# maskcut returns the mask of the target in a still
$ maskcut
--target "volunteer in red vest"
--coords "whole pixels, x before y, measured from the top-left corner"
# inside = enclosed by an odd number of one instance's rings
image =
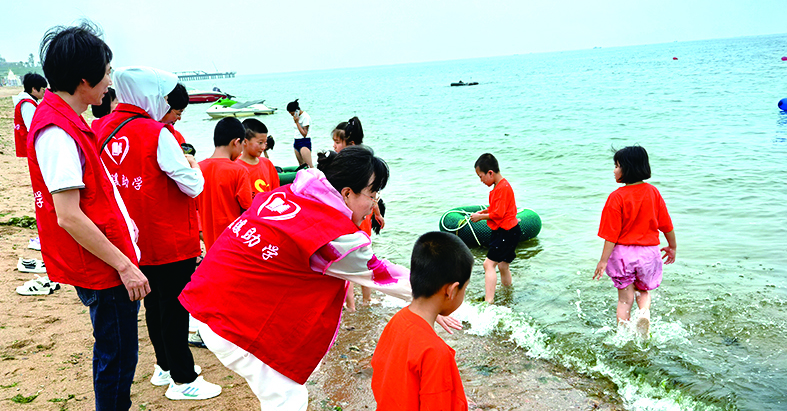
[[[201,253],[197,228],[196,203],[194,198],[202,192],[204,179],[194,156],[184,155],[171,126],[160,122],[170,109],[165,97],[176,87],[177,78],[174,74],[147,67],[116,68],[113,78],[119,103],[113,112],[102,118],[99,128],[95,130],[102,148],[101,157],[139,230],[138,244],[141,251],[140,268],[150,282],[151,292],[145,299],[146,318],[150,339],[157,357],[151,381],[153,385],[169,385],[165,397],[176,400],[213,398],[221,393],[221,386],[205,381],[198,373],[188,343],[188,314],[177,299],[196,268],[196,257]]]
[[[28,158],[43,257],[51,280],[72,285],[83,304],[88,306],[95,340],[93,351],[93,372],[96,410],[127,410],[131,407],[130,392],[138,357],[137,318],[140,300],[150,291],[147,279],[138,268],[139,251],[134,242],[134,226],[100,159],[95,144],[95,136],[81,115],[90,104],[99,104],[110,83],[112,51],[98,36],[90,22],[77,27],[55,27],[47,33],[42,42],[41,58],[44,72],[49,80],[51,91],[47,91],[37,109],[29,132],[27,144]]]
[[[16,157],[27,157],[27,135],[31,125],[32,119],[39,101],[43,98],[47,85],[46,79],[41,75],[34,73],[28,73],[23,76],[23,84],[24,90],[17,95],[11,98],[15,107],[14,114],[14,130]]]
[[[244,377],[259,400],[263,410],[307,410],[308,392],[304,384],[333,343],[338,330],[348,280],[406,300],[411,299],[408,269],[377,258],[373,253],[369,236],[357,227],[371,211],[379,190],[385,188],[389,173],[386,163],[361,147],[349,147],[340,153],[320,154],[317,168],[301,170],[293,183],[256,196],[251,207],[232,223],[218,238],[180,296],[180,302],[200,322],[199,331],[205,344],[225,366]],[[439,317],[438,321],[443,327],[462,328],[456,319]]]

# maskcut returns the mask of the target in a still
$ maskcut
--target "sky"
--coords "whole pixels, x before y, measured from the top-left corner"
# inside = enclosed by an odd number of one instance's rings
[[[32,52],[37,63],[40,39],[48,29],[57,25],[71,25],[86,17],[101,27],[106,41],[114,53],[113,66],[146,65],[170,71],[237,71],[238,75],[384,65],[646,44],[783,33],[787,32],[787,4],[782,0],[595,0],[451,0],[353,0],[343,1],[321,0],[271,1],[220,0],[158,1],[140,0],[117,2],[109,0],[24,0],[4,7],[0,16],[0,55],[8,61],[26,61]],[[786,49],[774,52],[787,55]]]

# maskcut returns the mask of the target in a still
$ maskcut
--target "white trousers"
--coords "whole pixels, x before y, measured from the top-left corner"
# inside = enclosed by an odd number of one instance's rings
[[[199,333],[208,349],[228,368],[245,378],[251,389],[260,401],[261,410],[306,411],[308,404],[308,391],[304,385],[299,384],[275,370],[250,353],[213,332],[206,324],[200,322]]]

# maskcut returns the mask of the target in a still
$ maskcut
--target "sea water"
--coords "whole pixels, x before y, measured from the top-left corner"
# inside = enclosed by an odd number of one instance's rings
[[[363,122],[366,143],[390,164],[391,179],[382,194],[388,207],[385,230],[374,238],[376,254],[407,266],[414,239],[425,231],[436,230],[442,213],[452,207],[487,203],[489,189],[479,182],[472,165],[480,153],[493,152],[514,189],[518,206],[534,209],[544,222],[538,238],[520,244],[512,269],[515,284],[510,291],[498,289],[498,306],[487,306],[478,302],[483,295],[483,249],[473,250],[477,260],[464,306],[458,313],[471,333],[503,335],[520,345],[522,355],[547,359],[597,379],[612,382],[627,408],[634,410],[787,410],[787,180],[787,115],[777,109],[777,102],[787,96],[786,35],[777,35],[403,65],[261,75],[240,75],[234,79],[186,83],[202,90],[217,86],[241,100],[264,99],[279,112],[261,118],[277,142],[270,159],[278,166],[296,165],[291,146],[295,128],[285,105],[296,98],[312,119],[310,133],[315,151],[331,149],[330,133],[336,124],[357,115]],[[651,338],[645,343],[617,331],[615,317],[617,294],[609,279],[591,280],[603,243],[597,236],[599,217],[607,195],[616,188],[611,149],[639,143],[649,151],[653,183],[661,191],[673,219],[677,241],[677,263],[665,267],[663,284],[653,293]],[[216,123],[203,112],[209,105],[190,105],[178,127],[204,158],[212,153],[212,130]],[[477,86],[449,87],[458,80],[480,82]]]

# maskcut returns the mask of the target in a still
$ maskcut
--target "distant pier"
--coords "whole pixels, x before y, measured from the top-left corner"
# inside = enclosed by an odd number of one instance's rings
[[[213,79],[234,78],[236,73],[237,72],[231,72],[209,73],[202,71],[189,71],[187,72],[177,72],[178,79],[182,81]]]

